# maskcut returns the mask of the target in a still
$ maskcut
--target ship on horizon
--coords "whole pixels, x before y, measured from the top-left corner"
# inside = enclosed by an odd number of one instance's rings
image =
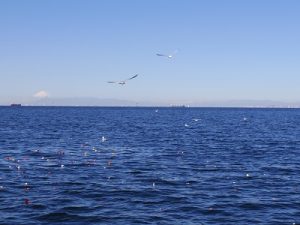
[[[23,105],[14,103],[9,106],[13,107],[21,107]]]

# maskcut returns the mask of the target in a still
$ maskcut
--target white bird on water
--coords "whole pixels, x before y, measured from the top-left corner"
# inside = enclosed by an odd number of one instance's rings
[[[122,85],[125,85],[127,81],[128,81],[137,77],[138,75],[139,74],[135,74],[135,75],[127,79],[120,81],[108,81],[108,83],[114,83]]]

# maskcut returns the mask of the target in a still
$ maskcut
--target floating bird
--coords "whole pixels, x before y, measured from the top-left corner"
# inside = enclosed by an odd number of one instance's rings
[[[139,75],[137,74],[135,74],[135,75],[127,79],[120,81],[108,81],[108,83],[117,83],[115,84],[125,85],[127,81],[135,78]]]
[[[178,51],[176,50],[171,54],[165,54],[157,53],[156,55],[161,57],[165,57],[171,59],[173,58]]]

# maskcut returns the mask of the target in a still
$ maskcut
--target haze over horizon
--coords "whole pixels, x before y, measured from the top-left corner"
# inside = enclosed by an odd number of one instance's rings
[[[105,100],[107,104],[137,104],[164,105],[168,104],[221,105],[230,102],[238,105],[242,102],[268,106],[273,104],[278,106],[291,104],[296,107],[300,101],[299,77],[300,45],[300,2],[295,0],[283,1],[278,0],[248,1],[228,0],[198,1],[194,0],[182,1],[177,0],[153,1],[119,0],[93,1],[70,0],[60,1],[40,1],[34,0],[22,1],[0,1],[0,106],[12,103],[32,104],[50,102],[63,102],[67,105],[93,104]],[[139,73],[138,77],[123,86],[106,83],[111,80],[121,80]],[[171,54],[175,49],[179,51],[172,59],[157,57],[156,53]]]
[[[122,99],[118,99],[89,97],[74,97],[62,98],[42,97],[40,98],[33,97],[29,98],[18,98],[18,101],[12,99],[11,101],[3,102],[0,105],[1,106],[9,106],[12,104],[21,104],[24,106],[83,106],[91,107],[89,106],[102,107],[114,107],[118,106],[125,107],[129,106],[130,107],[179,107],[183,106],[190,107],[231,107],[264,108],[300,108],[300,102],[288,102],[268,100],[227,100],[220,100],[198,101],[199,102],[191,101],[183,101],[179,102],[165,101],[138,101]]]

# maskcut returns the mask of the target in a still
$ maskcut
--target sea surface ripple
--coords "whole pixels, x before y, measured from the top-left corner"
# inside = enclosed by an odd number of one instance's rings
[[[95,107],[0,107],[0,225],[61,224],[236,224],[300,224],[300,109],[188,108]]]

